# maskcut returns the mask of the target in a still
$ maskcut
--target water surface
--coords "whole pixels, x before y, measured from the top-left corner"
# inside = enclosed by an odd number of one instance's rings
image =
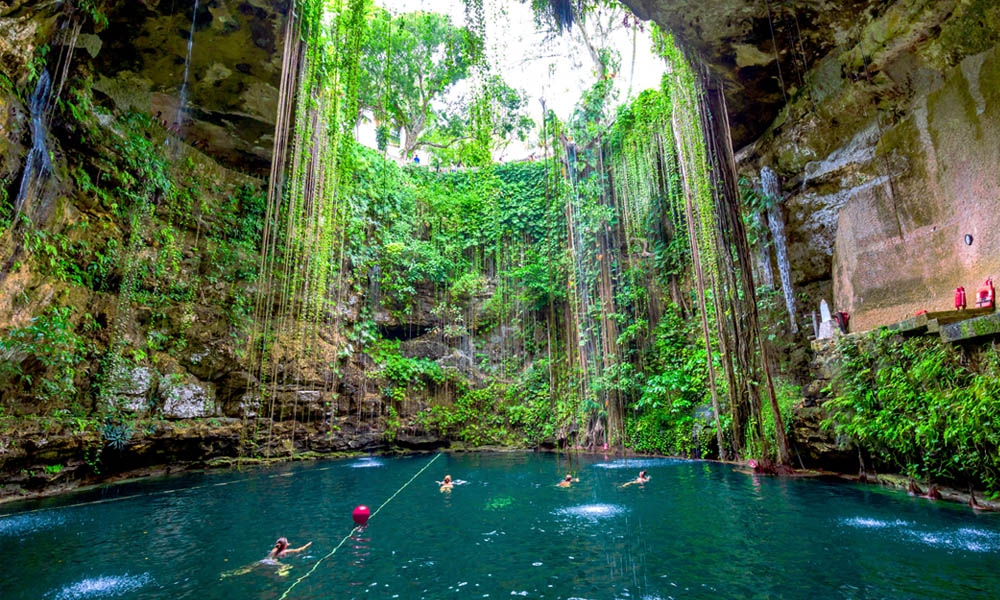
[[[39,503],[0,506],[0,542],[7,550],[0,579],[0,593],[5,599],[174,598],[549,598],[553,599],[782,598],[996,598],[1000,582],[1000,515],[974,513],[965,508],[871,488],[811,481],[752,477],[725,465],[664,459],[608,460],[525,453],[437,455],[324,461],[259,471],[188,475],[114,486]],[[294,547],[313,541],[309,550],[271,565],[259,563],[279,536],[288,537]],[[367,528],[352,535],[351,511],[361,503],[376,511]],[[465,482],[444,493],[436,483],[447,473]],[[646,468],[652,478],[646,485],[620,486]],[[568,489],[554,486],[569,472],[580,479]]]

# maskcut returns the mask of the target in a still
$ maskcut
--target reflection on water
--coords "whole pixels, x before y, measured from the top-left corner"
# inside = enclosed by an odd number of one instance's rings
[[[77,582],[58,590],[47,593],[44,597],[56,600],[82,600],[94,598],[109,598],[121,596],[138,590],[150,583],[152,579],[148,572],[134,577],[127,574],[119,576],[105,576],[87,579]]]
[[[35,514],[17,515],[5,517],[0,517],[0,536],[19,536],[49,528],[59,526],[64,524],[64,516],[56,514],[44,513]]]
[[[0,540],[29,550],[8,552],[0,581],[1,598],[262,599],[266,598],[409,599],[521,597],[582,600],[696,598],[992,598],[991,590],[1000,589],[1000,516],[866,488],[811,481],[751,477],[725,465],[664,459],[614,460],[526,453],[363,458],[284,466],[272,471],[210,474],[158,480],[60,499],[64,506],[22,504],[20,509],[37,511],[0,517]],[[260,561],[278,537],[288,537],[296,546],[312,540],[311,551],[281,559],[283,569],[261,567]],[[365,530],[353,531],[352,510],[362,504],[376,509]],[[446,473],[469,482],[441,495],[437,482]],[[652,477],[644,486],[620,487],[642,468]],[[552,485],[569,471],[580,477],[569,489]]]
[[[586,519],[595,520],[620,515],[627,511],[625,507],[608,504],[590,504],[586,505],[557,509],[554,514],[565,516],[581,517]]]
[[[914,523],[900,520],[888,521],[869,518],[856,517],[842,520],[843,524],[850,527],[887,530],[898,539],[926,545],[971,552],[1000,552],[1000,533],[976,528],[961,528],[951,531],[946,530],[930,531],[916,527]]]
[[[592,467],[599,469],[626,469],[633,470],[648,469],[654,467],[662,467],[674,465],[680,465],[688,462],[677,459],[657,458],[635,459],[630,458],[596,463]]]

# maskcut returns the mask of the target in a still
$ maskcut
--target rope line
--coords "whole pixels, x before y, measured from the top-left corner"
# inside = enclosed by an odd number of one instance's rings
[[[305,573],[290,585],[280,597],[279,600],[285,600],[295,587],[304,580],[313,574],[322,562],[331,557],[343,546],[346,541],[362,528],[362,526],[355,526],[329,553],[319,558],[313,566]],[[387,499],[369,516],[369,521],[373,518],[411,483],[425,471],[442,455],[439,453],[433,458]]]

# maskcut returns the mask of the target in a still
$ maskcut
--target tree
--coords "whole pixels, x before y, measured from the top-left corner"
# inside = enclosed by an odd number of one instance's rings
[[[375,117],[381,144],[386,139],[385,130],[387,126],[404,132],[402,152],[406,157],[422,144],[427,132],[441,119],[440,110],[434,106],[458,82],[467,78],[472,64],[481,51],[481,41],[467,29],[454,26],[446,15],[427,12],[412,12],[393,17],[387,10],[377,8],[371,18],[371,34],[365,42],[360,95],[361,108],[371,110]]]
[[[527,97],[525,93],[510,86],[499,74],[488,74],[477,88],[471,101],[462,103],[459,108],[446,114],[437,127],[427,137],[426,145],[436,148],[434,153],[437,159],[444,163],[460,161],[470,165],[481,165],[492,161],[492,150],[505,147],[514,139],[526,141],[530,131],[534,129],[535,123],[526,113]]]

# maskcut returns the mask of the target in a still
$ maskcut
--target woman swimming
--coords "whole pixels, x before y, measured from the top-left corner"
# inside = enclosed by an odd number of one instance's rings
[[[282,577],[287,576],[292,566],[281,562],[277,560],[290,554],[302,552],[311,545],[311,541],[304,545],[298,548],[289,548],[289,543],[286,537],[281,537],[275,543],[274,547],[270,550],[265,558],[245,566],[222,573],[219,578],[224,578],[247,574],[257,567],[265,566],[270,567],[277,567],[275,574]]]
[[[311,541],[304,545],[298,548],[289,548],[289,543],[286,537],[281,537],[276,542],[274,546],[268,554],[267,558],[273,560],[284,557],[289,554],[301,552],[306,549],[311,545]]]
[[[622,485],[622,487],[626,487],[630,485],[637,484],[641,485],[649,481],[649,477],[646,470],[641,470],[637,478]]]
[[[556,484],[559,487],[570,487],[573,482],[579,482],[579,478],[574,478],[571,474],[567,474],[563,480]]]

